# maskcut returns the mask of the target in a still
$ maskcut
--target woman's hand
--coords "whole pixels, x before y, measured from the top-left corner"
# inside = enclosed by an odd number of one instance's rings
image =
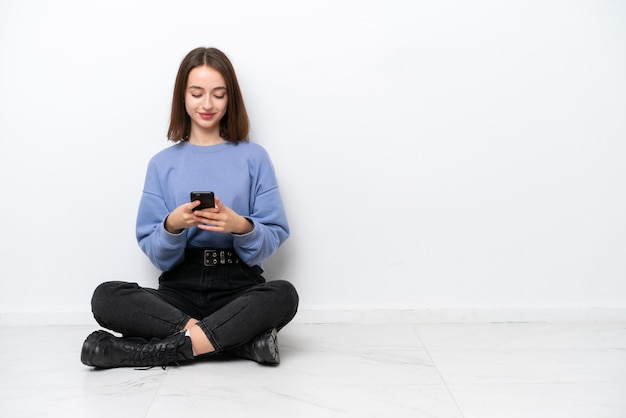
[[[199,223],[194,217],[193,209],[202,203],[198,200],[182,205],[173,210],[168,216],[165,221],[165,229],[172,234],[176,234],[181,233],[185,229],[189,228],[198,224]]]
[[[199,229],[216,232],[226,233],[243,234],[250,232],[253,228],[252,223],[242,216],[223,204],[217,195],[215,198],[215,207],[196,211],[192,213],[194,225],[197,225]],[[198,206],[194,204],[192,207]]]

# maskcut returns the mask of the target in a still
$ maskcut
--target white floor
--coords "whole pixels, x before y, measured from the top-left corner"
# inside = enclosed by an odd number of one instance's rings
[[[563,417],[626,417],[626,323],[580,323],[397,324],[291,324],[279,334],[282,362],[279,367],[266,367],[242,360],[197,362],[191,365],[146,370],[118,369],[99,371],[83,366],[79,360],[82,341],[93,328],[82,326],[20,328],[0,326],[0,417],[104,417],[108,418],[161,417],[287,417],[291,418],[324,417],[392,418],[401,417],[462,417],[466,418]]]

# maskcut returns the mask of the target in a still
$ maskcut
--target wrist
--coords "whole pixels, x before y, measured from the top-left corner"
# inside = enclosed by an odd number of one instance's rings
[[[248,233],[252,231],[254,229],[254,225],[253,221],[249,218],[241,216],[241,220],[239,223],[239,228],[234,233],[239,235],[243,235]]]
[[[182,233],[184,229],[180,229],[176,228],[172,225],[171,224],[170,216],[168,215],[165,220],[164,223],[164,229],[168,232],[172,234],[178,234]]]

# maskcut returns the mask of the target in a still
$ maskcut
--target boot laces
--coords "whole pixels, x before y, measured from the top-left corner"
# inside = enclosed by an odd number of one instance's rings
[[[143,364],[149,368],[145,370],[158,366],[162,367],[165,371],[167,364],[176,363],[177,355],[178,340],[174,340],[169,337],[164,340],[158,340],[154,339],[144,344],[138,345],[134,345],[132,344],[127,347],[130,350],[132,359],[137,363]]]

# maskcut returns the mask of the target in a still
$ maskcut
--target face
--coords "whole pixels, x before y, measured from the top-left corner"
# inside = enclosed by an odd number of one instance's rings
[[[226,112],[228,101],[226,86],[224,79],[220,73],[211,67],[205,66],[199,66],[191,70],[188,76],[187,85],[185,93],[185,108],[191,120],[191,133],[195,130],[199,130],[212,133],[219,132],[220,126],[220,121]]]

